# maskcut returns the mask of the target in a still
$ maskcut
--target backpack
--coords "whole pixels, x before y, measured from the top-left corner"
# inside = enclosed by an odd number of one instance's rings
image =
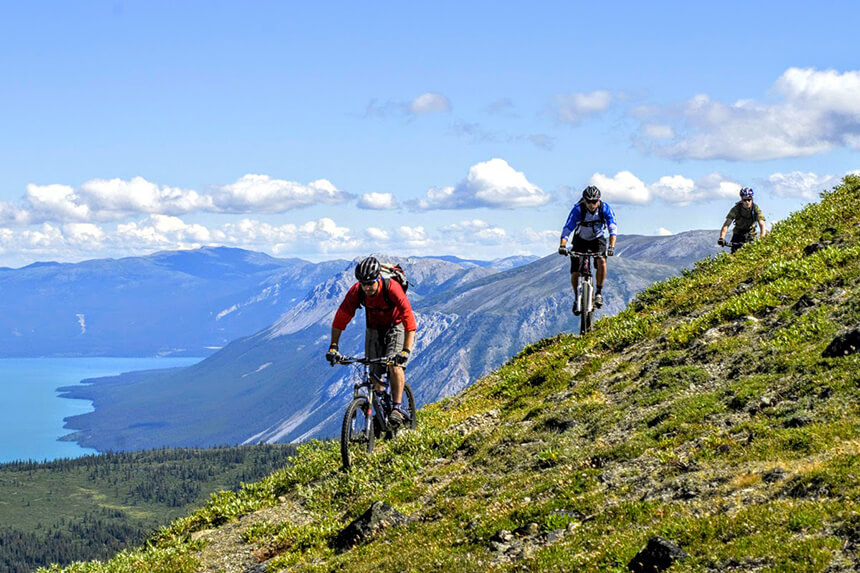
[[[408,291],[409,282],[402,267],[398,264],[394,264],[380,263],[380,273],[383,279],[382,284],[382,291],[384,299],[389,308],[394,308],[395,304],[391,300],[389,294],[389,284],[392,279],[397,281],[401,286],[404,293]],[[365,294],[363,289],[358,288],[358,303],[359,309],[365,304]]]
[[[734,220],[734,228],[733,233],[740,235],[755,236],[755,226],[761,216],[761,212],[757,204],[753,202],[750,208],[748,216],[744,211],[742,207],[742,201],[736,202],[737,211],[737,215]]]
[[[599,219],[585,223],[585,218],[586,214],[588,211],[584,199],[580,199],[578,204],[580,207],[580,216],[578,226],[586,225],[594,227],[598,225],[605,225],[604,206],[602,200],[598,209]]]

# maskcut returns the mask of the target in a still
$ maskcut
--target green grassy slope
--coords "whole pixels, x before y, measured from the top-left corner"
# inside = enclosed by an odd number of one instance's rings
[[[110,562],[75,565],[66,571],[196,571],[224,541],[225,525],[242,534],[243,546],[235,548],[235,571],[241,571],[239,552],[268,560],[268,570],[419,571],[621,571],[652,535],[659,534],[680,544],[691,556],[672,571],[853,571],[858,569],[860,469],[860,353],[826,359],[821,354],[836,334],[860,323],[860,177],[847,177],[841,186],[776,226],[769,237],[736,253],[704,260],[692,271],[649,288],[622,314],[600,321],[588,337],[562,336],[536,343],[455,398],[423,409],[417,430],[384,445],[348,473],[340,471],[337,443],[313,443],[302,446],[296,464],[238,492],[215,495],[205,508],[164,528],[145,549],[120,554]],[[379,498],[413,519],[407,526],[383,530],[370,542],[339,554],[330,545],[338,532]],[[807,244],[826,240],[822,250],[805,255]],[[515,551],[504,532],[514,532]]]

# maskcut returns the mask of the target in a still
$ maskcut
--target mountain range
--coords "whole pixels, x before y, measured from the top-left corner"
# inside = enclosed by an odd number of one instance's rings
[[[347,263],[314,286],[275,321],[252,335],[237,339],[194,366],[182,369],[131,373],[64,388],[64,397],[92,400],[95,411],[67,419],[66,427],[74,432],[64,438],[100,450],[128,450],[166,446],[192,446],[302,440],[335,435],[355,374],[348,368],[331,368],[321,359],[327,347],[332,315],[354,280],[352,264]],[[571,314],[572,293],[569,282],[568,259],[553,255],[505,270],[468,261],[425,257],[390,257],[379,254],[380,259],[401,263],[412,283],[409,294],[420,327],[407,377],[420,403],[432,402],[457,393],[510,358],[524,346],[551,335],[578,330],[578,319]],[[623,309],[635,294],[654,282],[672,276],[694,261],[717,252],[713,231],[692,231],[671,237],[619,237],[618,256],[611,260],[604,290],[606,303],[597,317],[611,315]],[[364,347],[361,312],[341,339],[341,352],[359,355]]]

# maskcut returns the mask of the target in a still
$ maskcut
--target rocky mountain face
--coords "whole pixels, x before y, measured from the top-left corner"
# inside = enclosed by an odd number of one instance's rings
[[[0,356],[137,356],[170,355],[205,356],[233,340],[264,328],[304,296],[311,287],[347,265],[348,261],[332,261],[316,264],[298,259],[280,259],[240,249],[209,247],[190,251],[163,252],[144,257],[94,260],[73,264],[39,263],[19,269],[0,269]]]
[[[201,363],[183,370],[130,374],[65,389],[66,396],[93,400],[96,411],[69,419],[66,427],[76,431],[67,438],[100,450],[121,450],[163,446],[186,446],[303,440],[334,435],[338,430],[343,409],[351,394],[354,372],[345,367],[331,368],[322,359],[328,344],[331,318],[353,281],[351,264],[340,271],[322,281],[267,329],[235,341]],[[580,320],[571,313],[573,297],[569,282],[569,260],[556,254],[508,270],[431,258],[396,258],[379,254],[379,259],[401,263],[412,284],[408,292],[420,326],[407,378],[421,404],[454,395],[513,356],[523,346],[549,336],[578,330]],[[609,261],[609,273],[604,289],[606,303],[597,318],[619,312],[636,293],[654,282],[678,273],[682,266],[638,260],[623,254]],[[341,352],[348,354],[363,353],[363,320],[361,310],[341,339]],[[690,241],[681,233],[675,241],[699,248],[699,258],[715,253],[718,247]]]

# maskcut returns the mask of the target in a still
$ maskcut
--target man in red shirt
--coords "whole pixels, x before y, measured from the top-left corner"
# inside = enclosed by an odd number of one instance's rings
[[[366,323],[365,356],[370,358],[393,357],[394,364],[388,369],[393,407],[389,419],[396,424],[408,420],[408,415],[401,406],[405,378],[404,367],[409,358],[417,326],[411,306],[400,284],[395,280],[382,280],[380,263],[373,256],[360,261],[355,270],[356,282],[350,289],[336,312],[332,325],[330,346],[325,358],[332,364],[337,361],[339,338],[361,305],[365,307]],[[378,380],[384,373],[385,365],[372,365],[372,372]],[[385,282],[388,286],[387,293],[383,292]],[[381,385],[375,389],[382,390]]]

